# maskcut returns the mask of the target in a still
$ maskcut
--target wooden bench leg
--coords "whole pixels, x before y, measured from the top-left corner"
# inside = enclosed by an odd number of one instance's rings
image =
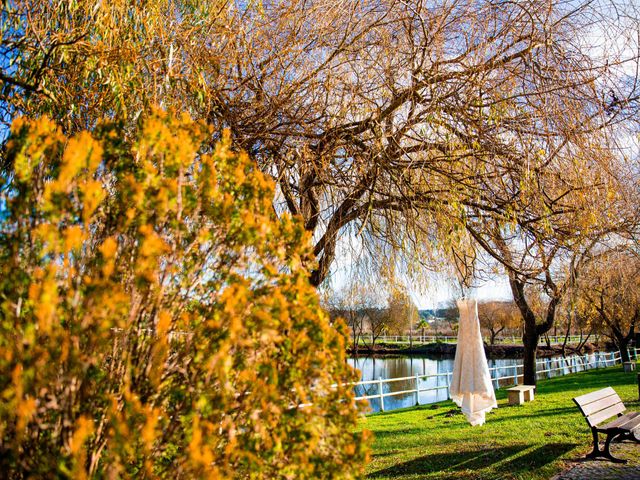
[[[600,450],[599,446],[598,433],[596,429],[592,429],[594,444],[593,451],[586,456],[587,458],[592,459],[600,458],[605,458],[615,463],[627,463],[627,460],[615,458],[610,452],[610,444],[613,439],[619,435],[619,433],[607,434],[607,436],[604,447],[604,450]]]

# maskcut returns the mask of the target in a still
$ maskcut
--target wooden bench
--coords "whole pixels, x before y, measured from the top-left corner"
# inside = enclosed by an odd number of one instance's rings
[[[507,388],[509,405],[520,405],[527,401],[532,401],[534,397],[535,386],[531,385],[519,385],[508,389]]]
[[[587,458],[595,458],[602,457],[617,463],[626,463],[626,460],[614,458],[610,452],[610,444],[613,439],[623,440],[627,439],[640,443],[640,412],[631,412],[624,414],[626,409],[620,398],[613,388],[608,387],[603,389],[586,394],[573,399],[584,416],[592,432],[594,444],[593,451],[587,455]],[[600,450],[599,445],[598,433],[607,433],[604,450]],[[608,423],[603,422],[617,415],[619,417]]]

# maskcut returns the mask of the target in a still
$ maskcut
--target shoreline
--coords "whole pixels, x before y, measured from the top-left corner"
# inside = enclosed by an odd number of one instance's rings
[[[347,353],[352,356],[422,356],[455,357],[456,344],[440,343],[433,343],[412,347],[412,348],[390,344],[383,343],[378,345],[373,349],[366,347],[359,347],[357,351],[350,347],[347,349]],[[506,358],[519,358],[523,356],[524,352],[524,346],[515,344],[491,345],[484,344],[484,348],[487,359]],[[560,345],[552,345],[548,347],[545,345],[539,345],[536,354],[537,358],[545,358],[555,356],[562,355],[562,349]],[[595,352],[602,349],[606,346],[601,346],[590,343],[586,343],[582,349],[582,354]],[[576,344],[567,344],[564,354],[576,354]]]

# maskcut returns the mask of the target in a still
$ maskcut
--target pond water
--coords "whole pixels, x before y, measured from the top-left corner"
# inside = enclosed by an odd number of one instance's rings
[[[415,406],[417,399],[420,404],[434,403],[447,400],[448,396],[447,385],[448,379],[446,374],[453,371],[453,357],[365,357],[361,356],[349,358],[349,363],[361,372],[360,381],[369,381],[408,377],[414,378],[390,382],[374,383],[355,386],[356,396],[379,395],[381,386],[384,394],[415,389],[416,382],[415,375],[419,376],[417,380],[419,389],[433,389],[428,391],[420,391],[418,400],[415,393],[403,393],[384,397],[385,410]],[[577,361],[572,357],[551,357],[538,360],[538,378],[549,378],[583,370],[586,363],[589,368],[606,367],[609,354],[598,352],[581,356]],[[492,373],[492,378],[507,377],[500,380],[494,380],[494,387],[513,385],[516,372],[518,376],[522,376],[522,368],[516,367],[522,364],[522,359],[514,358],[488,359],[489,369],[496,369]],[[368,399],[372,412],[380,411],[380,402],[378,398]],[[613,365],[609,360],[608,365]]]

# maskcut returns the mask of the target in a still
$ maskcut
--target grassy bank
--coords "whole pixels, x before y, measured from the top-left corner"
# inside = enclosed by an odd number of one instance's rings
[[[624,374],[620,366],[574,374],[539,382],[535,401],[521,406],[508,406],[505,390],[497,390],[499,408],[488,414],[486,424],[480,427],[471,427],[453,403],[447,402],[409,409],[371,415],[363,419],[362,426],[375,434],[372,459],[368,469],[368,478],[377,479],[547,479],[562,469],[565,461],[579,458],[590,450],[591,435],[585,421],[572,401],[575,396],[612,385],[630,410],[640,410],[636,373]]]

